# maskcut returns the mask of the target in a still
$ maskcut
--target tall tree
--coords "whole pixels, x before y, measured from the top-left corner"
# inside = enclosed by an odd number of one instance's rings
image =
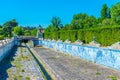
[[[113,23],[117,23],[120,24],[120,2],[112,6],[111,11],[112,19]]]
[[[53,17],[51,21],[51,23],[45,30],[45,32],[52,32],[60,30],[62,27],[63,29],[63,25],[61,23],[61,19],[58,17]]]
[[[51,25],[59,29],[61,29],[63,27],[61,23],[61,19],[58,17],[53,17],[51,21],[52,24]]]
[[[107,18],[111,18],[110,10],[106,4],[103,4],[101,11],[101,18],[103,19]]]
[[[75,14],[73,17],[73,19],[71,23],[72,25],[72,29],[83,29],[84,27],[83,19],[84,21],[87,16],[87,14],[83,14],[81,13],[79,14]]]
[[[15,28],[18,24],[14,18],[13,20],[11,20],[3,24],[3,30],[5,34],[6,37],[12,37],[12,31],[14,30],[14,26]]]
[[[86,14],[79,13],[81,14],[77,14],[73,16],[73,19],[71,25],[72,25],[72,29],[81,29],[93,27],[94,24],[95,26],[96,22],[96,18],[93,16],[89,16]]]

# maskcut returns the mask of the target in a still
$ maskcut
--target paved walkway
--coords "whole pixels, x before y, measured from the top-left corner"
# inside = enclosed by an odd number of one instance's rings
[[[46,48],[40,47],[36,47],[34,48],[33,48],[36,53],[35,53],[39,59],[40,58],[43,62],[44,60],[44,62],[46,66],[46,68],[51,69],[49,70],[55,73],[53,73],[56,77],[57,75],[57,80],[59,79],[64,80],[120,80],[120,71],[114,70],[107,67],[102,66],[89,61],[84,60],[80,58],[64,54],[60,53],[61,52],[56,52],[52,50]]]

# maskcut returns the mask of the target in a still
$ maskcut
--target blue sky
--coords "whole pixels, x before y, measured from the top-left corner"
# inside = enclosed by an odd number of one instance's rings
[[[74,14],[81,13],[87,13],[89,15],[93,15],[97,17],[100,16],[100,12],[102,5],[106,3],[110,8],[114,3],[120,2],[120,0],[1,0],[0,3],[0,23],[1,25],[5,22],[15,18],[19,23],[19,25],[27,26],[28,25],[32,26],[36,26],[40,24],[41,25],[44,27],[45,27],[50,24],[50,20],[51,20],[53,16],[58,16],[60,17],[63,24],[65,24],[70,23]]]

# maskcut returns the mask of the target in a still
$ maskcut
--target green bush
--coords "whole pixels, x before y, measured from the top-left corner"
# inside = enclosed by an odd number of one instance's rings
[[[49,39],[50,32],[46,32],[43,34],[45,39]]]
[[[0,40],[3,40],[4,39],[3,35],[0,35]]]
[[[71,40],[70,39],[70,35],[69,31],[60,31],[60,39],[64,41],[67,39]]]
[[[94,39],[98,42],[103,46],[108,46],[116,42],[120,41],[120,27],[118,26],[114,26],[112,27],[102,27],[90,29],[73,30],[66,30],[55,32],[44,33],[44,38],[56,39],[56,40],[60,39],[64,41],[67,39],[68,39],[73,42],[77,40],[78,39],[82,41],[86,44],[87,44],[93,40]]]

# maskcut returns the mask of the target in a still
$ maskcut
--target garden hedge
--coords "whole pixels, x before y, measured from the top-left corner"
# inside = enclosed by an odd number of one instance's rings
[[[52,32],[45,32],[44,34],[44,38],[47,39],[53,39],[57,40],[60,39],[64,41],[67,39],[68,39],[73,42],[77,40],[78,39],[82,41],[86,44],[87,44],[93,40],[94,39],[98,42],[103,46],[108,46],[116,42],[120,41],[120,27],[107,27],[105,28],[101,28],[87,29],[81,30],[83,29],[79,30],[68,30],[64,31]]]

